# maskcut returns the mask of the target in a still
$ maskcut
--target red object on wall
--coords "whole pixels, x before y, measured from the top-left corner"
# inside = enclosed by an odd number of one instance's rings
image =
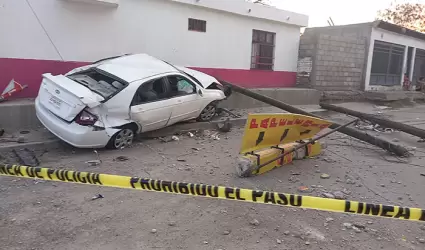
[[[36,98],[41,82],[41,75],[44,73],[51,73],[54,75],[63,74],[77,67],[89,64],[89,62],[60,61],[50,60],[22,59],[6,58],[0,58],[0,89],[4,89],[13,78],[20,83],[28,86],[25,90],[13,96],[13,98]],[[228,69],[191,67],[192,68],[216,77],[239,85],[243,87],[252,88],[277,88],[294,87],[296,83],[296,72],[256,70]]]

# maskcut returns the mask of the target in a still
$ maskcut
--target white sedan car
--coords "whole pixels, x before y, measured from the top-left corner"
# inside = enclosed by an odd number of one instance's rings
[[[83,67],[77,68],[64,75],[58,75],[54,76],[49,73],[43,74],[43,80],[35,104],[37,117],[45,127],[62,140],[76,147],[83,148],[99,148],[106,147],[115,149],[129,146],[132,142],[135,134],[159,129],[185,120],[196,119],[200,121],[210,121],[215,114],[217,102],[226,98],[223,86],[213,77],[197,71],[182,67],[178,67],[145,54],[136,54],[105,59]]]

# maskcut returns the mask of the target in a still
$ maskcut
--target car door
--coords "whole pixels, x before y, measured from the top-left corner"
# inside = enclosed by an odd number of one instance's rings
[[[140,86],[136,92],[131,103],[130,113],[131,119],[140,124],[142,128],[142,132],[145,132],[161,128],[166,126],[171,116],[174,103],[168,96],[165,79],[162,77],[157,79],[147,81]]]
[[[170,120],[168,124],[173,124],[180,121],[186,120],[197,117],[201,110],[202,96],[197,92],[201,87],[197,85],[186,77],[177,74],[175,75],[170,75],[166,77],[170,91],[170,100],[173,100],[175,104],[173,108]]]

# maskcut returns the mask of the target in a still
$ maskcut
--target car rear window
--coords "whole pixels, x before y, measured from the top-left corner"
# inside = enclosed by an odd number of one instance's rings
[[[119,92],[127,86],[127,83],[105,72],[95,69],[91,69],[86,71],[73,74],[67,77],[85,86],[94,92],[98,94],[107,99]]]

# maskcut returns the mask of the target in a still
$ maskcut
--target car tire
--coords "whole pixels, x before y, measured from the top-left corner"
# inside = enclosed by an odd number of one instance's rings
[[[203,109],[201,113],[197,119],[197,121],[202,122],[206,122],[212,120],[216,113],[217,109],[216,104],[214,103],[210,103]]]
[[[130,126],[126,126],[112,136],[109,141],[106,147],[106,148],[111,149],[120,149],[128,147],[132,144],[136,134],[135,129]]]

